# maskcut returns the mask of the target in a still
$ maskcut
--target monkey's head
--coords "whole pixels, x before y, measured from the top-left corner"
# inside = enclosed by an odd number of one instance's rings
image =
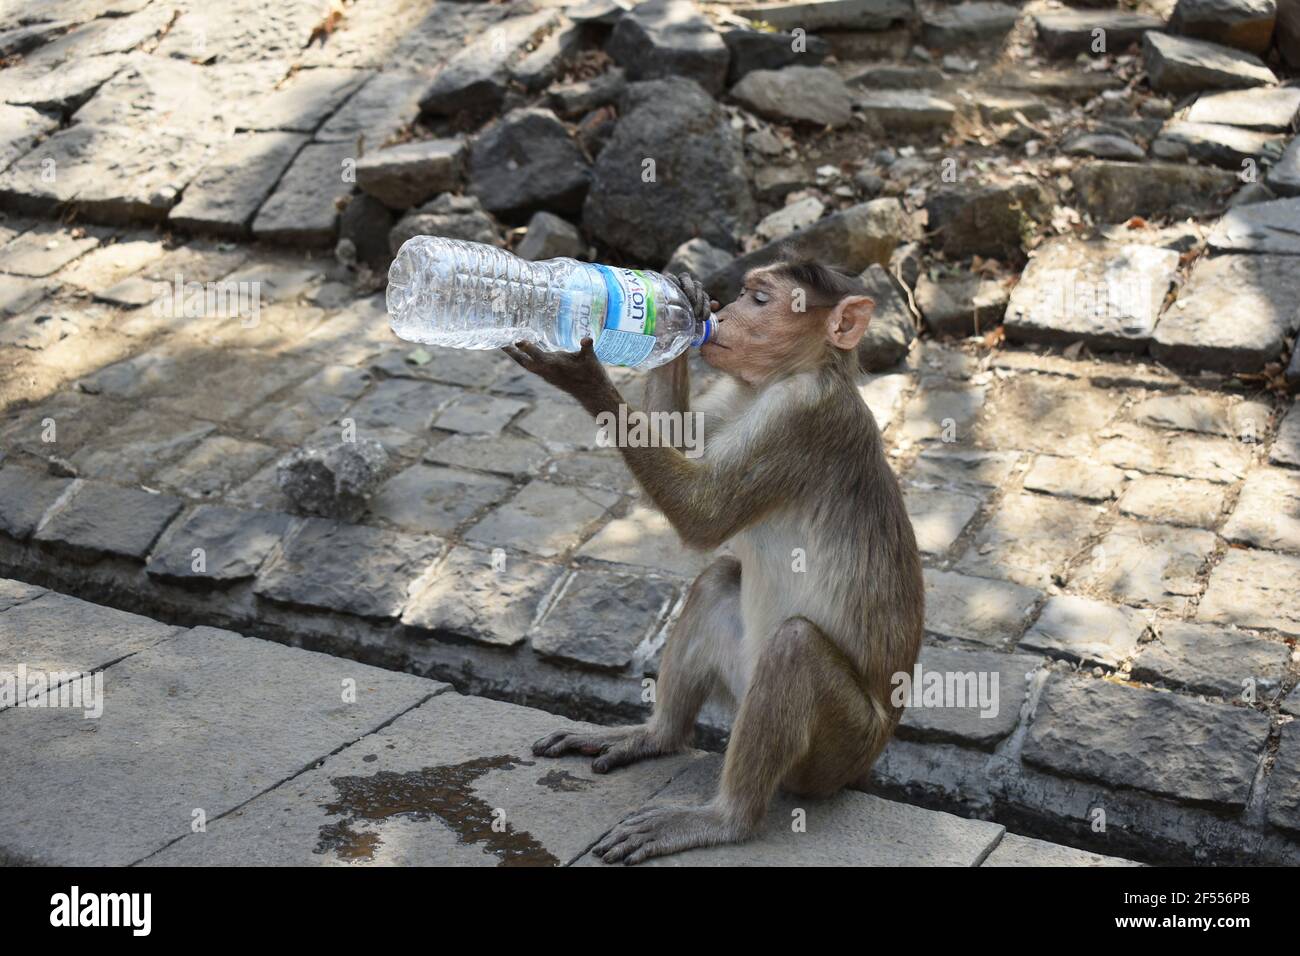
[[[712,366],[757,387],[780,376],[815,368],[829,361],[850,361],[871,319],[875,305],[862,282],[850,275],[814,262],[786,260],[747,273],[739,297],[715,314],[716,328],[710,341],[701,348],[701,356]]]

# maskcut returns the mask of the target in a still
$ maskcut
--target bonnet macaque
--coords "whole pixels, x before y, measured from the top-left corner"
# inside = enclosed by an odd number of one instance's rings
[[[897,480],[887,462],[879,430],[855,386],[856,348],[875,309],[858,280],[815,263],[780,262],[747,275],[739,298],[715,314],[716,332],[701,350],[703,360],[726,375],[693,409],[704,412],[704,454],[691,459],[672,446],[620,448],[634,477],[688,546],[708,551],[726,544],[734,555],[717,558],[694,582],[664,649],[653,716],[643,725],[550,734],[532,745],[536,756],[576,753],[593,756],[597,773],[688,747],[701,705],[716,691],[737,705],[718,795],[706,806],[650,806],[622,820],[593,849],[604,861],[632,863],[694,847],[744,840],[758,828],[778,786],[795,795],[824,796],[864,777],[902,716],[890,700],[892,674],[911,671],[922,639],[924,590],[918,551]],[[524,342],[505,350],[518,364],[574,397],[592,416],[617,412],[624,401],[585,339],[579,353],[546,353]],[[649,373],[643,412],[689,412],[686,356]],[[677,280],[702,316],[717,306],[691,276]]]

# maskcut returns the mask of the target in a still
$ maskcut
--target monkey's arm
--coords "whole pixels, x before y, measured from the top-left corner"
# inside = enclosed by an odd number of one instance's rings
[[[686,354],[684,353],[671,362],[652,370],[648,374],[643,397],[644,410],[650,413],[661,412],[670,412],[684,414],[689,413],[690,401],[689,368]]]
[[[634,476],[688,545],[705,549],[715,548],[778,504],[803,490],[806,476],[818,466],[814,456],[800,452],[806,438],[817,430],[815,424],[795,422],[785,410],[787,403],[774,400],[757,403],[742,422],[733,423],[717,440],[710,440],[706,457],[692,460],[676,448],[664,446],[620,447],[620,451]],[[590,339],[583,340],[581,353],[546,353],[525,342],[504,349],[518,364],[572,395],[594,417],[608,412],[616,416],[624,400],[595,356]]]

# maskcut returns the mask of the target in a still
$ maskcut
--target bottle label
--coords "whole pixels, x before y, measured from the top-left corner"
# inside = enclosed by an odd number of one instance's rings
[[[630,366],[638,365],[649,357],[656,343],[655,332],[657,316],[657,307],[652,283],[641,270],[619,269],[596,265],[604,280],[607,292],[604,321],[595,340],[594,350],[598,358],[606,364]]]

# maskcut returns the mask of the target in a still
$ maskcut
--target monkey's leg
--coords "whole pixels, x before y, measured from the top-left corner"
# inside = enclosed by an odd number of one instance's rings
[[[573,752],[596,757],[591,767],[597,774],[650,757],[677,752],[689,743],[698,713],[711,691],[739,662],[741,634],[740,613],[740,563],[726,556],[712,563],[693,583],[682,612],[668,637],[656,687],[656,702],[653,716],[647,724],[573,732],[560,730],[537,740],[532,747],[534,755],[555,757]]]
[[[787,620],[761,651],[733,728],[724,763],[720,792],[711,804],[701,807],[649,807],[627,817],[592,849],[607,862],[637,863],[645,859],[694,847],[743,840],[754,832],[763,819],[776,788],[783,783],[801,793],[820,795],[832,793],[858,777],[888,737],[888,715],[876,715],[842,653],[812,624],[801,617]]]

